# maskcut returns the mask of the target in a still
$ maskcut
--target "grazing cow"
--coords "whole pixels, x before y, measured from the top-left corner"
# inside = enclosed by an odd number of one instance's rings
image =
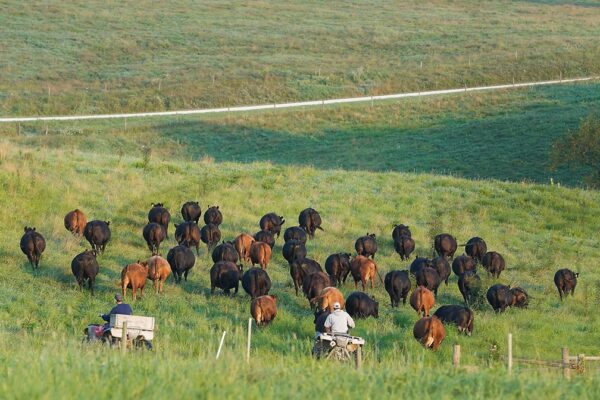
[[[254,235],[254,239],[259,242],[267,243],[272,250],[275,244],[275,239],[272,233],[268,231],[263,230],[258,232]]]
[[[409,276],[408,271],[393,270],[387,273],[384,279],[385,284],[385,288],[389,295],[392,307],[397,307],[401,298],[405,306],[406,300],[411,287],[411,282]]]
[[[146,242],[149,249],[153,255],[157,254],[161,243],[165,238],[166,234],[162,225],[153,222],[146,225],[143,230],[143,236]]]
[[[465,271],[465,273],[459,276],[458,283],[459,290],[463,297],[465,303],[468,308],[471,304],[473,299],[478,297],[481,289],[481,280],[475,271]]]
[[[457,249],[457,243],[455,238],[449,234],[444,233],[439,235],[435,236],[434,241],[434,248],[438,255],[445,257],[453,258],[455,253]]]
[[[305,276],[317,272],[322,272],[322,269],[319,263],[311,259],[305,258],[295,260],[290,263],[290,273],[296,292],[296,296],[298,296],[298,288],[302,286],[302,283]]]
[[[201,241],[207,245],[208,252],[212,248],[217,244],[218,244],[221,239],[221,234],[220,230],[218,226],[213,224],[209,224],[202,227],[200,231],[200,237]]]
[[[235,264],[238,262],[238,253],[232,242],[225,242],[224,242],[215,247],[212,253],[212,259],[214,263],[221,261],[229,261]]]
[[[289,240],[291,241],[286,241],[282,249],[282,254],[285,259],[289,263],[297,259],[302,259],[306,257],[307,253],[305,246],[302,242],[295,240]]]
[[[181,214],[184,221],[193,221],[198,224],[201,213],[201,209],[198,202],[194,201],[189,201],[184,203],[181,209]]]
[[[418,286],[413,292],[410,299],[410,303],[413,308],[419,316],[422,312],[424,317],[428,317],[430,309],[434,306],[435,302],[435,298],[433,292],[422,286]]]
[[[219,210],[219,206],[209,206],[209,208],[205,211],[204,218],[205,224],[212,224],[218,226],[222,224],[223,218],[221,211]]]
[[[97,254],[101,254],[104,252],[106,245],[111,239],[111,231],[109,227],[110,223],[109,221],[94,220],[87,223],[84,230],[84,235],[86,239],[90,244],[92,248]]]
[[[470,308],[457,305],[444,305],[437,309],[433,316],[439,318],[442,323],[451,323],[457,325],[459,333],[465,333],[469,336],[471,336],[473,329],[474,314]]]
[[[314,308],[318,300],[318,296],[321,294],[322,290],[326,288],[331,286],[331,282],[328,275],[323,272],[317,272],[305,276],[303,280],[302,285],[303,292],[305,296],[309,301],[311,308]]]
[[[155,222],[159,224],[164,228],[166,237],[168,238],[168,227],[170,222],[171,216],[169,212],[163,205],[163,203],[155,203],[157,204],[152,204],[152,208],[150,210],[148,214],[148,222]]]
[[[437,271],[439,276],[442,281],[445,281],[445,284],[448,285],[448,280],[451,273],[451,269],[450,265],[448,261],[445,257],[437,257],[431,261],[431,266]]]
[[[505,268],[505,261],[502,255],[494,251],[486,253],[483,257],[482,262],[483,267],[487,270],[489,274],[496,278],[499,278],[500,274]]]
[[[441,321],[436,316],[426,318],[422,318],[415,323],[413,330],[413,335],[418,342],[422,344],[425,348],[429,348],[433,350],[437,350],[445,338],[445,330]]]
[[[435,269],[428,267],[424,267],[417,271],[415,275],[416,281],[416,286],[423,286],[434,292],[437,297],[437,292],[438,288],[442,281],[439,275]]]
[[[35,227],[24,227],[24,234],[20,241],[20,247],[22,251],[27,257],[33,269],[34,268],[38,268],[41,256],[45,249],[46,245],[45,239],[41,234],[37,232]]]
[[[574,292],[577,284],[577,280],[579,273],[574,272],[569,269],[560,269],[555,273],[554,278],[554,282],[558,290],[561,301],[563,300],[563,296],[567,296],[570,292],[574,297]]]
[[[402,260],[408,260],[411,254],[415,248],[415,242],[410,236],[402,235],[394,240],[394,246],[395,250],[400,256]]]
[[[500,284],[496,284],[489,288],[486,295],[488,301],[492,307],[497,312],[503,312],[507,307],[514,306],[522,308],[526,308],[528,305],[528,295],[525,290],[519,287],[510,289],[511,287]]]
[[[405,236],[412,237],[412,234],[408,226],[402,224],[401,224],[394,225],[394,228],[392,233],[392,237],[393,241],[395,241],[401,236]]]
[[[415,275],[419,270],[425,267],[433,267],[431,260],[421,257],[417,256],[415,260],[411,263],[409,270],[411,274]]]
[[[347,297],[346,302],[346,310],[350,316],[360,319],[364,319],[370,317],[368,316],[373,316],[374,318],[378,318],[378,308],[379,304],[374,297],[369,297],[366,293],[360,292],[353,292]]]
[[[324,231],[321,225],[322,221],[320,215],[317,211],[312,208],[308,208],[301,211],[298,218],[299,226],[305,230],[309,235],[312,240],[317,229]]]
[[[282,225],[286,222],[283,216],[279,216],[275,213],[268,213],[261,218],[259,222],[259,227],[260,225],[261,230],[265,230],[270,232],[278,237],[279,237]]]
[[[299,227],[295,226],[294,227],[290,227],[285,230],[284,235],[284,241],[286,242],[292,240],[297,240],[303,243],[304,244],[306,244],[307,240],[307,234],[305,230]]]
[[[276,296],[272,295],[264,295],[259,297],[252,300],[251,305],[250,311],[252,316],[256,322],[257,326],[261,326],[269,324],[276,316],[277,312],[276,300]]]
[[[137,289],[140,289],[140,297],[143,297],[143,292],[148,276],[148,268],[142,265],[138,262],[134,263],[128,265],[123,268],[121,275],[121,286],[122,290],[123,298],[125,298],[127,288],[131,288],[133,301],[136,301],[136,293]]]
[[[257,241],[251,245],[250,252],[250,256],[252,265],[259,264],[262,269],[267,269],[270,260],[271,254],[271,248],[268,244],[263,242]]]
[[[251,262],[250,253],[250,249],[255,240],[252,236],[245,233],[242,233],[236,237],[234,241],[234,245],[239,255],[240,260],[247,263]]]
[[[361,237],[357,239],[355,243],[355,247],[357,255],[374,258],[377,251],[377,246],[376,235],[367,233],[366,235]]]
[[[511,288],[511,292],[512,292],[514,298],[514,302],[513,305],[520,308],[527,308],[529,303],[529,296],[526,291],[522,288],[521,287],[517,287],[515,288]]]
[[[249,269],[243,274],[242,279],[242,287],[253,299],[260,296],[267,295],[271,287],[271,280],[266,271],[260,268],[253,267]]]
[[[324,325],[327,318],[331,313],[327,310],[323,309],[318,309],[314,314],[314,318],[315,332],[320,333],[325,333],[325,327]]]
[[[169,250],[167,256],[167,260],[171,268],[176,283],[180,283],[182,275],[184,278],[187,282],[187,277],[189,272],[193,267],[195,263],[195,257],[192,251],[188,247],[181,245],[179,245]]]
[[[217,287],[224,290],[225,294],[230,294],[230,290],[234,288],[234,294],[238,294],[239,282],[242,276],[242,266],[229,261],[219,261],[214,264],[210,271],[211,287],[211,294],[213,294],[216,286]]]
[[[473,258],[476,263],[481,263],[483,258],[487,251],[487,244],[482,238],[478,237],[473,237],[466,242],[465,249],[465,253]]]
[[[94,287],[95,279],[99,271],[99,266],[96,257],[96,253],[92,250],[87,250],[74,257],[71,263],[71,268],[72,272],[75,277],[81,291],[86,280],[88,281],[88,285],[92,295],[94,295]]]
[[[459,256],[453,260],[452,265],[452,270],[458,277],[467,271],[476,271],[476,266],[475,262],[473,258],[467,255],[463,254],[463,255]]]
[[[84,230],[87,223],[86,217],[84,213],[78,209],[76,209],[66,214],[64,218],[64,224],[65,228],[73,234],[79,236],[83,235]]]
[[[325,287],[316,299],[311,300],[311,304],[316,304],[317,310],[326,310],[330,312],[330,313],[334,311],[333,305],[338,302],[343,310],[345,307],[345,300],[343,295],[337,288],[333,287]]]
[[[362,282],[362,286],[363,290],[366,290],[366,283],[370,280],[372,290],[374,287],[374,280],[376,272],[383,284],[383,280],[379,274],[376,263],[372,260],[362,255],[357,255],[352,261],[350,266],[350,270],[352,275],[355,282],[355,288],[357,288],[358,281]]]
[[[178,244],[183,245],[190,248],[195,246],[197,255],[199,255],[199,244],[201,240],[201,233],[200,229],[196,223],[192,221],[187,221],[181,224],[175,224],[176,231],[175,232],[175,237]]]
[[[156,293],[163,293],[164,283],[168,277],[171,273],[171,268],[168,261],[164,258],[158,255],[154,255],[145,261],[140,262],[140,264],[148,268],[148,278],[153,281],[154,288]]]
[[[331,255],[326,259],[325,266],[325,270],[330,276],[333,285],[338,286],[345,282],[350,271],[350,253],[337,253]]]

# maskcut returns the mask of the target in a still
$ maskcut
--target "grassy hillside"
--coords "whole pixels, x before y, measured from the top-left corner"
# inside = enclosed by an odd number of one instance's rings
[[[356,2],[284,1],[232,2],[179,0],[162,3],[145,0],[132,3],[108,3],[101,1],[47,1],[40,3],[9,0],[0,5],[0,34],[4,43],[0,66],[0,113],[4,115],[79,113],[167,109],[255,103],[396,92],[556,78],[563,76],[594,75],[600,73],[600,48],[598,44],[600,9],[595,1],[427,1],[370,1]]]
[[[4,228],[0,244],[0,372],[3,377],[0,392],[2,398],[47,397],[75,398],[90,393],[100,397],[163,397],[168,393],[188,397],[352,397],[431,397],[466,396],[474,398],[540,396],[555,398],[565,397],[597,398],[597,370],[591,369],[568,385],[557,378],[560,372],[518,367],[514,377],[506,376],[502,361],[488,349],[495,344],[504,355],[506,333],[514,333],[516,356],[558,360],[561,346],[568,345],[573,353],[598,353],[593,337],[600,325],[595,309],[600,276],[592,261],[598,258],[597,233],[600,228],[599,192],[538,185],[469,180],[422,174],[329,170],[264,163],[224,163],[156,160],[143,169],[139,157],[69,149],[35,148],[4,141],[0,147],[0,222]],[[310,360],[312,317],[306,300],[294,295],[279,238],[269,270],[279,302],[279,315],[272,326],[255,331],[251,366],[243,364],[245,326],[249,313],[249,299],[243,292],[232,298],[209,294],[209,260],[204,248],[188,282],[176,287],[171,281],[161,297],[150,291],[132,307],[137,314],[154,315],[158,322],[156,349],[152,354],[134,353],[125,356],[96,347],[78,344],[82,328],[111,306],[122,265],[148,255],[141,233],[150,203],[162,200],[171,209],[174,223],[180,220],[178,208],[186,199],[199,199],[202,205],[219,204],[224,213],[223,238],[230,239],[241,232],[256,232],[260,215],[274,210],[293,222],[299,210],[312,205],[322,213],[325,231],[308,244],[309,254],[322,263],[330,252],[352,251],[355,238],[368,231],[377,233],[381,247],[376,259],[382,273],[408,267],[393,251],[390,234],[394,221],[410,224],[417,244],[416,254],[430,255],[432,235],[448,231],[462,243],[475,234],[486,239],[489,248],[505,254],[508,267],[499,282],[522,285],[532,296],[530,308],[495,315],[486,303],[476,307],[475,334],[468,339],[449,326],[446,340],[438,353],[424,351],[412,337],[412,327],[418,316],[407,306],[393,311],[379,281],[373,293],[380,302],[380,319],[359,322],[355,333],[368,340],[363,370]],[[114,236],[100,262],[101,269],[96,297],[78,291],[69,270],[71,258],[85,248],[85,243],[71,236],[62,225],[63,214],[78,206],[92,218],[110,220]],[[17,246],[24,225],[35,225],[49,243],[39,271],[32,271]],[[581,272],[577,295],[561,304],[552,281],[554,271],[565,266]],[[461,303],[454,275],[449,286],[442,286],[437,304]],[[463,363],[476,368],[451,372],[451,348],[454,343],[462,344]],[[221,331],[228,330],[223,359],[213,361]],[[348,282],[342,289],[346,295],[354,289]],[[494,282],[483,275],[486,288]],[[163,246],[163,252],[175,243],[171,240]]]
[[[195,160],[209,158],[219,162],[228,161],[247,163],[267,160],[275,164],[314,166],[319,169],[421,172],[452,175],[461,177],[549,183],[550,179],[565,185],[581,185],[584,170],[564,169],[549,171],[549,152],[552,142],[578,126],[581,119],[600,109],[600,84],[596,83],[542,87],[525,90],[462,94],[385,103],[350,105],[335,107],[269,111],[240,114],[94,122],[85,121],[73,122],[22,124],[20,136],[16,125],[0,124],[0,133],[17,143],[36,147],[114,153],[142,158],[147,154],[150,163],[161,159]]]

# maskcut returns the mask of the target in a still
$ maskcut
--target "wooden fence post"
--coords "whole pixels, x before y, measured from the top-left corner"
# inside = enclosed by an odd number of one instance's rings
[[[246,360],[248,364],[250,360],[251,342],[252,322],[252,318],[249,318],[248,323],[248,328],[247,345],[247,349]]]
[[[578,372],[583,372],[583,371],[585,367],[585,355],[583,354],[578,354],[577,359],[577,368]]]
[[[512,375],[513,360],[512,341],[512,333],[508,333],[508,352],[507,363],[508,373]]]
[[[121,353],[124,354],[126,353],[127,349],[127,331],[128,333],[127,326],[127,321],[124,321],[123,324],[122,329],[121,348]]]
[[[567,347],[563,347],[562,350],[562,358],[563,376],[568,379],[570,378],[570,366],[569,355],[569,351]]]
[[[456,344],[453,347],[453,354],[452,359],[453,367],[456,368],[460,367],[460,358],[461,350],[460,345]]]
[[[356,350],[355,359],[355,367],[356,369],[360,369],[362,364],[362,346],[359,345],[358,349]]]
[[[221,351],[224,341],[226,333],[226,331],[224,331],[221,338],[217,353],[216,355],[216,359],[218,359],[220,355]]]

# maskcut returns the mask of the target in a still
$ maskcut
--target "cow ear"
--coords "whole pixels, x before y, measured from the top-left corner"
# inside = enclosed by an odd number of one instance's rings
[[[175,223],[174,225],[175,227],[176,228],[180,225]]]

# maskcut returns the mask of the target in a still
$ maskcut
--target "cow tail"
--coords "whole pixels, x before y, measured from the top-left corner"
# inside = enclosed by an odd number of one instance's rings
[[[423,291],[420,287],[419,290],[419,296],[420,310],[421,308],[424,312],[424,306],[423,295]]]
[[[433,347],[435,343],[435,328],[436,324],[434,322],[435,317],[431,317],[430,320],[430,337],[428,341],[430,345],[430,347]]]
[[[469,318],[467,326],[467,332],[470,336],[473,328],[474,314],[469,308]]]
[[[375,268],[376,271],[382,285],[384,285],[384,282],[381,276],[377,266],[378,265],[374,264]]]
[[[256,321],[257,325],[261,325],[262,321],[263,312],[260,301],[256,301]]]

